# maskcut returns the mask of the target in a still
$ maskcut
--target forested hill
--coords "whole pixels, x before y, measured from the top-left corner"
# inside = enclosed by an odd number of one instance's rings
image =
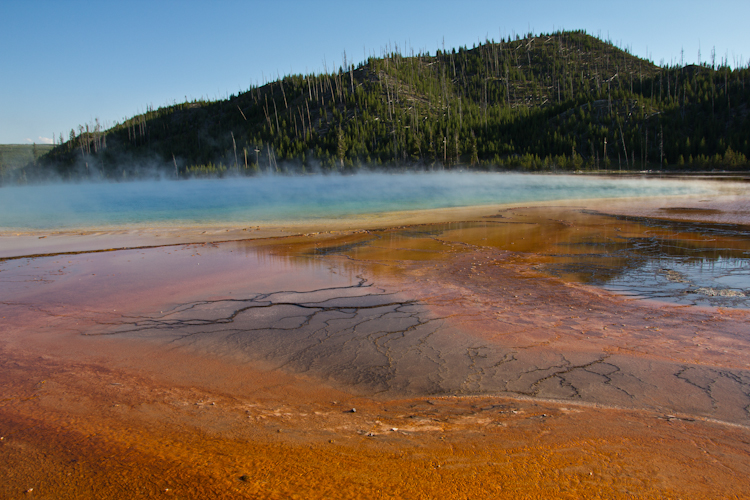
[[[750,66],[731,69],[726,61],[690,66],[660,67],[578,30],[506,40],[428,54],[408,53],[395,47],[356,66],[345,63],[335,72],[310,75],[292,75],[220,101],[195,101],[150,110],[104,131],[98,123],[81,126],[25,172],[32,178],[52,171],[63,177],[90,176],[129,178],[156,170],[168,176],[251,174],[260,171],[356,170],[362,168],[462,167],[530,170],[750,169],[747,158],[750,154]]]

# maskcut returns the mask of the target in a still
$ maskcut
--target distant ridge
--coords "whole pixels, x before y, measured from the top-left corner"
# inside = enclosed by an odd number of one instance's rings
[[[24,167],[31,166],[33,167],[36,161],[42,156],[53,149],[53,145],[49,144],[33,144],[0,144],[0,184],[5,177],[12,178],[19,177],[19,180],[23,181]],[[14,171],[19,170],[19,172]]]
[[[148,111],[105,130],[97,122],[71,131],[66,140],[24,171],[26,179],[94,177],[120,179],[151,175],[178,177],[237,174],[250,175],[260,172],[356,171],[362,168],[454,168],[575,171],[579,170],[714,169],[749,170],[750,149],[750,67],[731,69],[727,63],[660,67],[579,30],[487,42],[471,48],[461,47],[433,55],[388,49],[379,57],[322,74],[290,75],[223,100],[186,102]]]

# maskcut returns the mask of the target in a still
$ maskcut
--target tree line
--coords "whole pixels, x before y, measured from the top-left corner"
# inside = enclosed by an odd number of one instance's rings
[[[750,66],[731,68],[727,60],[691,65],[656,65],[580,30],[485,41],[470,47],[438,51],[433,55],[392,46],[356,65],[344,62],[338,69],[317,74],[290,75],[218,101],[196,100],[148,110],[106,129],[97,123],[73,130],[37,163],[36,176],[52,172],[63,177],[89,176],[128,178],[155,171],[174,177],[248,175],[264,172],[355,171],[362,168],[463,168],[538,171],[685,169],[748,169],[750,126]]]

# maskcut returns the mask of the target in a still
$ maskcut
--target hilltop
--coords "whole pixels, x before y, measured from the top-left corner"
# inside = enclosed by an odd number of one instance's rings
[[[69,138],[24,171],[31,179],[52,174],[65,178],[79,177],[130,178],[154,173],[182,177],[266,171],[357,170],[361,168],[459,168],[536,170],[748,169],[750,128],[750,69],[715,65],[661,67],[584,32],[573,31],[511,39],[425,54],[389,48],[379,57],[320,74],[290,75],[218,101],[193,101],[148,110],[104,131],[98,122],[71,131]]]

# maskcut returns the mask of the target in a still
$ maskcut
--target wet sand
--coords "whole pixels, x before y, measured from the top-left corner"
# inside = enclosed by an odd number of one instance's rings
[[[56,235],[26,234],[15,247],[1,246],[9,259],[0,262],[2,329],[0,340],[0,455],[4,464],[0,493],[3,497],[84,498],[91,496],[261,498],[619,498],[718,498],[750,496],[750,395],[749,314],[741,297],[704,297],[695,288],[676,291],[690,303],[668,303],[612,293],[595,284],[602,275],[631,276],[626,261],[645,254],[641,243],[645,237],[665,253],[728,257],[746,254],[745,201],[684,199],[547,204],[543,207],[486,207],[379,216],[304,227],[258,229],[250,240],[241,228],[179,230],[161,245],[162,232],[147,230]],[[652,221],[676,219],[691,225],[665,225]],[[692,287],[688,274],[674,286]],[[141,249],[85,252],[137,246]]]

